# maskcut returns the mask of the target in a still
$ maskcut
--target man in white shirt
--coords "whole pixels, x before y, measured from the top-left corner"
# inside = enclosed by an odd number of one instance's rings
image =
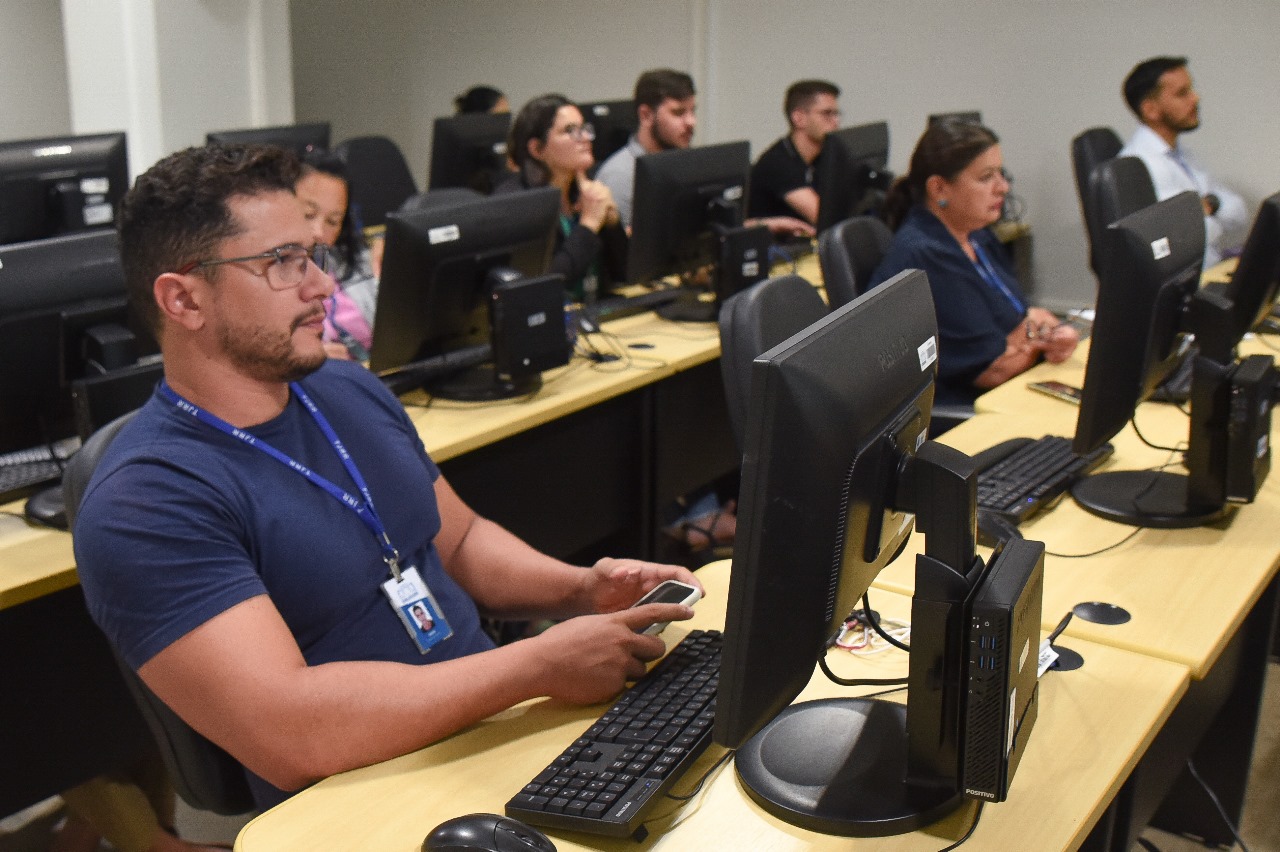
[[[1249,223],[1249,215],[1242,198],[1202,169],[1178,142],[1179,135],[1199,128],[1199,96],[1194,89],[1185,57],[1155,57],[1138,64],[1124,81],[1123,92],[1128,104],[1141,123],[1118,156],[1136,156],[1144,162],[1150,174],[1159,201],[1190,189],[1201,195],[1205,213],[1206,233],[1206,267],[1218,262],[1225,254],[1241,245]]]

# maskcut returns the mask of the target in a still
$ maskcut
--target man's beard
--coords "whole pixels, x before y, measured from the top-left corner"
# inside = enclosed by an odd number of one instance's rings
[[[298,380],[314,372],[322,366],[327,357],[322,347],[317,353],[304,355],[296,351],[292,339],[293,333],[303,324],[316,317],[313,312],[299,316],[291,325],[288,333],[282,335],[260,327],[246,328],[224,328],[220,335],[220,342],[224,351],[236,366],[255,379],[266,381],[290,382]]]

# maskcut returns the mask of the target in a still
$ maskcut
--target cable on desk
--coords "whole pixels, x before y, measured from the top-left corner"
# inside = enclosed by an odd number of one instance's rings
[[[1068,625],[1072,619],[1074,614],[1074,610],[1068,610],[1066,614],[1046,639],[1050,646],[1058,638]]]
[[[973,820],[968,830],[961,838],[954,843],[944,848],[939,852],[950,852],[956,849],[968,841],[972,836],[977,827],[983,811],[984,802],[978,801]]]
[[[1084,559],[1099,555],[1120,547],[1128,542],[1141,532],[1148,528],[1144,527],[1137,527],[1127,534],[1117,542],[1094,551],[1077,554],[1067,554],[1054,552],[1046,550],[1046,555],[1064,559]]]
[[[1162,852],[1158,846],[1144,838],[1140,837],[1135,840],[1137,845],[1141,846],[1147,852]]]
[[[1193,778],[1203,789],[1208,796],[1224,823],[1243,852],[1249,852],[1248,848],[1237,830],[1236,826],[1232,823],[1218,797],[1197,771],[1191,758],[1188,758],[1186,762],[1187,767]]]
[[[900,649],[909,653],[910,649],[909,645],[901,642],[888,634],[880,625],[869,602],[868,592],[864,592],[862,599],[865,614],[867,622],[872,628],[879,635],[892,645]]]
[[[841,686],[859,686],[870,685],[874,686],[885,685],[899,685],[908,683],[908,677],[890,678],[844,678],[837,675],[831,670],[826,661],[825,654],[818,659],[820,668],[831,681]]]
[[[1136,415],[1129,420],[1137,436],[1142,443],[1154,449],[1170,452],[1180,453],[1185,451],[1186,447],[1172,447],[1157,445],[1146,438],[1142,433],[1137,424]]]
[[[719,758],[699,777],[691,791],[685,794],[674,794],[669,792],[665,794],[666,798],[681,802],[686,802],[697,796],[706,782],[711,776],[735,754],[735,749],[729,749]]]

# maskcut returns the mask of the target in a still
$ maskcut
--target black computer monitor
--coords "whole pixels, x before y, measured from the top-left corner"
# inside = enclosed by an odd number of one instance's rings
[[[273,145],[293,151],[300,157],[314,150],[326,150],[330,148],[331,128],[329,122],[317,122],[259,128],[251,128],[211,132],[206,135],[206,144],[244,144]]]
[[[490,273],[513,270],[527,277],[542,275],[549,261],[560,208],[559,189],[546,188],[446,203],[424,209],[389,214],[370,359],[371,370],[384,373],[427,358],[490,342],[489,310],[492,291],[506,280]],[[489,399],[528,393],[537,388],[537,375],[514,381],[500,377],[491,370],[467,374],[461,382],[428,387],[434,395],[465,399]],[[559,329],[563,340],[564,324],[561,318]]]
[[[767,276],[769,235],[763,227],[743,228],[750,164],[748,142],[742,141],[694,148],[669,150],[645,155],[636,161],[631,236],[628,252],[626,278],[629,283],[649,284],[668,276],[680,276],[684,284],[710,283],[717,297],[713,302],[700,301],[695,285],[677,301],[660,309],[658,314],[674,320],[714,321],[721,300]]]
[[[1103,236],[1096,315],[1073,447],[1077,453],[1088,453],[1118,433],[1133,416],[1137,407],[1190,351],[1193,359],[1190,422],[1185,474],[1165,470],[1105,471],[1080,480],[1071,493],[1086,510],[1125,524],[1171,528],[1195,526],[1215,521],[1227,512],[1231,504],[1251,501],[1269,465],[1269,442],[1256,439],[1270,419],[1270,359],[1236,361],[1234,347],[1274,294],[1274,281],[1266,282],[1266,249],[1257,248],[1260,265],[1233,288],[1221,285],[1199,288],[1204,248],[1203,209],[1199,195],[1187,191],[1110,224]],[[1270,229],[1268,212],[1258,226]]]
[[[903,833],[934,821],[960,804],[967,787],[961,738],[986,727],[980,718],[966,728],[966,610],[989,569],[975,554],[975,465],[966,455],[926,439],[936,372],[936,326],[927,277],[910,269],[845,306],[757,358],[753,366],[750,406],[714,734],[715,741],[736,751],[738,777],[754,801],[782,820],[827,833],[869,836]],[[806,685],[831,640],[879,571],[902,551],[914,522],[925,535],[925,553],[918,559],[913,611],[908,706],[852,698],[790,704]],[[1024,692],[1011,730],[972,746],[999,764],[1016,763],[1034,720],[1034,685]],[[1012,548],[1009,559],[1032,559],[1025,572],[1038,642],[1040,547]]]
[[[0,453],[51,443],[77,434],[71,406],[71,385],[75,380],[135,364],[138,358],[156,351],[149,334],[130,327],[123,275],[115,231],[95,231],[0,247],[0,400]]]
[[[876,122],[841,129],[828,134],[823,143],[823,149],[815,179],[815,188],[820,198],[817,230],[823,231],[850,217],[872,213],[878,209],[893,177],[887,170],[889,151],[889,130],[886,122]]]
[[[927,121],[928,125],[949,121],[978,124],[982,124],[981,111],[958,111],[945,113],[929,114]]]
[[[428,187],[432,190],[451,187],[466,187],[488,194],[508,170],[507,141],[511,119],[511,114],[477,113],[436,118],[433,125],[432,143]]]
[[[596,169],[612,154],[627,144],[628,140],[638,129],[638,120],[635,102],[629,99],[624,100],[601,101],[578,104],[585,121],[592,124],[595,131],[595,137],[591,145]]]
[[[1280,288],[1280,192],[1265,199],[1261,203],[1239,259],[1238,264],[1224,293],[1232,305],[1231,331],[1236,341],[1270,314]]]
[[[116,209],[129,184],[126,136],[121,132],[93,135],[57,137],[16,141],[0,142],[0,245],[42,239],[60,234],[96,228],[114,228]]]

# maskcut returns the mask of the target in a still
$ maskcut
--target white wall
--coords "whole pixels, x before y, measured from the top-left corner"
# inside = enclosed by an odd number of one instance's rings
[[[389,135],[402,147],[419,182],[427,171],[431,118],[450,113],[453,95],[482,81],[505,90],[516,107],[533,95],[557,90],[579,100],[627,96],[639,71],[664,64],[692,71],[700,88],[700,142],[748,138],[757,152],[784,131],[780,102],[786,85],[804,76],[828,77],[842,87],[845,123],[888,119],[892,138],[891,168],[902,170],[928,113],[976,108],[1003,139],[1005,158],[1033,226],[1039,293],[1051,306],[1090,302],[1093,290],[1069,160],[1069,139],[1087,127],[1108,123],[1126,136],[1133,124],[1119,94],[1121,80],[1136,60],[1160,53],[1187,54],[1201,95],[1204,127],[1187,142],[1215,172],[1254,201],[1280,188],[1280,159],[1272,153],[1280,123],[1275,108],[1280,66],[1273,39],[1280,30],[1280,4],[1270,0],[798,0],[561,0],[533,3],[493,0],[311,0],[293,3],[294,80],[298,118],[333,120],[336,139],[367,133]]]
[[[67,134],[71,129],[71,124],[65,55],[62,49],[62,21],[60,5],[52,0],[5,0],[0,5],[0,141]]]

